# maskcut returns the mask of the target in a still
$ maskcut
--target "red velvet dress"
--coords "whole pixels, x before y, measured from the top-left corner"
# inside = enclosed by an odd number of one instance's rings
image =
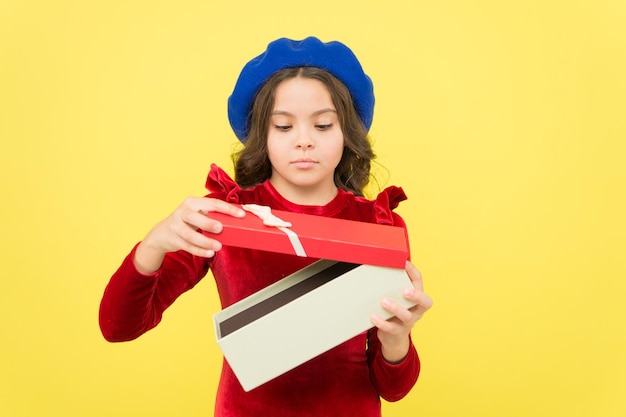
[[[417,380],[420,368],[419,359],[413,343],[406,358],[398,364],[390,364],[383,359],[375,329],[371,329],[286,373],[248,392],[244,392],[228,363],[224,360],[216,402],[215,416],[273,416],[349,416],[372,417],[381,415],[380,396],[388,401],[398,401],[409,392]],[[134,249],[125,259],[108,284],[102,299],[100,309],[100,327],[105,338],[110,341],[125,341],[134,339],[159,324],[165,309],[171,305],[177,297],[194,286],[211,270],[216,281],[222,305],[226,307],[315,261],[315,259],[224,246],[212,259],[193,256],[185,252],[168,253],[160,270],[149,276],[143,275],[136,270],[133,263]],[[212,166],[206,183],[212,197],[239,204],[252,203],[266,205],[274,209],[405,227],[403,220],[392,210],[407,197],[400,188],[390,187],[381,192],[375,200],[368,200],[341,190],[331,202],[324,206],[306,206],[293,204],[282,197],[268,181],[248,189],[242,189],[217,166]],[[254,347],[250,346],[250,354],[254,356]]]

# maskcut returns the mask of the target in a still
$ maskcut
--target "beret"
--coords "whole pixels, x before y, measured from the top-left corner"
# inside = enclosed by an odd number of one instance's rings
[[[357,112],[365,127],[369,131],[373,119],[374,101],[373,85],[370,77],[365,74],[360,63],[352,51],[343,43],[336,41],[325,43],[313,36],[300,41],[283,38],[278,39],[268,44],[266,51],[254,58],[245,65],[240,74],[235,85],[234,90],[228,100],[228,116],[230,124],[236,136],[244,143],[249,132],[249,118],[253,101],[257,92],[271,75],[280,70],[293,67],[316,67],[326,70],[340,80],[348,89],[354,102]]]

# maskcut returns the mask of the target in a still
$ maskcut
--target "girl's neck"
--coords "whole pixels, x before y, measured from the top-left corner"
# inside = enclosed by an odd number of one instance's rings
[[[338,192],[338,188],[334,185],[326,187],[322,187],[318,185],[309,187],[297,186],[299,187],[291,187],[276,181],[270,178],[270,182],[272,185],[281,196],[293,204],[311,206],[325,206],[337,196]]]

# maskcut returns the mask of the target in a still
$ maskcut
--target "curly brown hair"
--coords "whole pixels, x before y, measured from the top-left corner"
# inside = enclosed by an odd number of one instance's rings
[[[317,67],[296,67],[280,70],[273,74],[263,85],[256,94],[249,119],[250,129],[243,148],[232,154],[236,182],[243,188],[251,187],[270,178],[272,173],[272,169],[267,150],[267,138],[271,113],[273,109],[276,89],[281,82],[292,78],[301,77],[319,80],[327,87],[336,110],[344,138],[344,148],[342,157],[334,172],[334,180],[337,187],[353,193],[358,196],[364,196],[363,191],[370,179],[371,162],[375,157],[366,129],[357,112],[349,91],[345,85],[330,73]]]

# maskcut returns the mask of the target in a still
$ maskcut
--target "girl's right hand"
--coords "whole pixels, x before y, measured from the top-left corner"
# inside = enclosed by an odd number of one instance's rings
[[[188,197],[172,214],[154,226],[135,250],[134,264],[138,271],[144,274],[150,274],[155,272],[160,268],[166,253],[181,250],[185,251],[193,255],[205,257],[213,257],[222,247],[220,242],[207,236],[198,231],[219,234],[222,230],[222,224],[218,221],[211,218],[206,214],[213,212],[219,212],[237,217],[242,217],[246,214],[242,209],[218,199]]]

